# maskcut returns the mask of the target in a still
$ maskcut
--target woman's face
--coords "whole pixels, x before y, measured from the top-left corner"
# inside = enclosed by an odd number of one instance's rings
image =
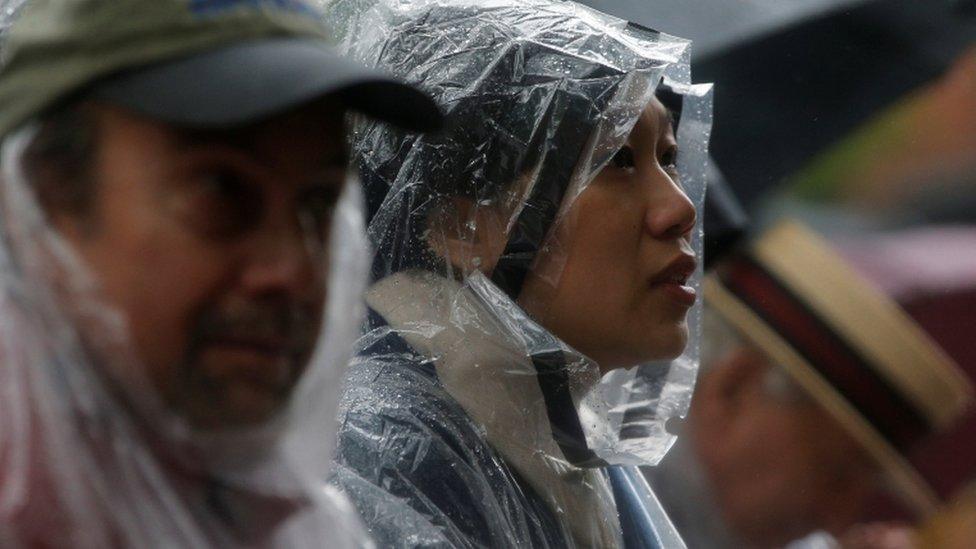
[[[686,285],[697,264],[690,245],[690,234],[696,220],[696,210],[677,182],[676,166],[677,146],[668,111],[656,99],[645,110],[626,143],[606,168],[588,185],[554,229],[552,245],[541,252],[518,301],[530,315],[576,349],[598,362],[603,372],[652,360],[673,358],[681,354],[687,342],[687,313],[695,301],[695,292]]]

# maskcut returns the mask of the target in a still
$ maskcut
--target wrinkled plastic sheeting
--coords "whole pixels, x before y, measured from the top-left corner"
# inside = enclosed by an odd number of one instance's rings
[[[316,353],[283,411],[260,426],[244,430],[196,432],[181,416],[168,410],[152,387],[128,340],[125,318],[102,301],[96,281],[71,247],[46,220],[21,165],[22,153],[34,137],[35,125],[10,135],[3,143],[0,179],[0,547],[180,547],[195,548],[251,546],[272,547],[361,547],[370,545],[345,497],[323,483],[331,470],[338,388],[358,328],[361,292],[368,268],[359,185],[350,182],[334,215],[328,271],[330,296]],[[112,372],[127,372],[124,380]]]
[[[330,15],[343,51],[368,65],[385,69],[429,92],[456,122],[439,136],[427,137],[401,133],[365,120],[355,127],[354,156],[364,170],[370,219],[368,235],[377,252],[372,269],[375,280],[416,269],[441,273],[446,279],[462,276],[448,263],[478,266],[484,258],[478,257],[432,257],[424,242],[432,237],[424,218],[446,194],[441,181],[469,181],[462,192],[480,206],[507,208],[508,214],[495,229],[514,235],[490,277],[511,296],[532,259],[530,251],[544,247],[551,256],[566,256],[547,230],[560,217],[626,141],[639,116],[662,84],[682,98],[678,131],[680,183],[700,212],[704,197],[711,118],[711,85],[691,85],[689,42],[637,26],[571,2],[491,0],[477,2],[337,0]],[[674,440],[664,427],[667,419],[684,415],[688,409],[698,364],[698,305],[689,314],[690,344],[678,359],[614,371],[576,403],[589,451],[608,464],[651,465],[658,463]],[[513,320],[507,327],[509,340],[523,357],[558,349],[572,365],[587,361],[541,328]],[[476,207],[469,215],[448,221],[462,235],[473,236],[482,220]],[[481,330],[457,310],[447,316],[461,331]],[[503,295],[493,306],[496,311],[513,311],[519,307]],[[702,245],[701,216],[691,238],[699,258]],[[700,290],[700,270],[689,284]],[[477,279],[464,286],[480,287]],[[431,325],[414,328],[431,332]]]
[[[5,35],[10,26],[14,21],[16,17],[20,12],[21,8],[28,0],[0,0],[0,67],[2,67],[4,59],[2,51],[2,47]]]
[[[27,0],[0,0],[0,35],[2,35],[13,21],[15,15],[21,7]]]

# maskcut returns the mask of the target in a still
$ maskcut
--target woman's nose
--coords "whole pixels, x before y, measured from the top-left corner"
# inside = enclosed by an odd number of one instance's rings
[[[690,233],[697,220],[697,212],[692,202],[680,187],[669,178],[666,183],[657,185],[658,191],[652,193],[650,206],[646,216],[646,225],[653,237],[665,240],[680,238]]]

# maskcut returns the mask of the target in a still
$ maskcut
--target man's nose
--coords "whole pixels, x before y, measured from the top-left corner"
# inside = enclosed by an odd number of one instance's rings
[[[684,191],[668,177],[665,182],[653,186],[650,195],[650,201],[645,220],[646,228],[654,238],[665,240],[677,239],[688,235],[696,224],[697,214],[695,207]]]
[[[328,258],[320,240],[308,235],[297,220],[293,219],[267,224],[259,233],[252,236],[246,265],[242,277],[243,287],[250,293],[258,295],[266,294],[285,293],[297,297],[320,292],[324,289],[324,276]]]

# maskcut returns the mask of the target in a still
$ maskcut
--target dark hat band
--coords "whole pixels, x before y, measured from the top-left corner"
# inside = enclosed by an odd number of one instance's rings
[[[728,270],[722,273],[721,278],[724,285],[758,316],[783,338],[846,400],[861,414],[897,449],[903,453],[923,436],[934,430],[900,393],[875,371],[874,367],[804,302],[775,276],[750,257],[741,256],[729,262]]]

